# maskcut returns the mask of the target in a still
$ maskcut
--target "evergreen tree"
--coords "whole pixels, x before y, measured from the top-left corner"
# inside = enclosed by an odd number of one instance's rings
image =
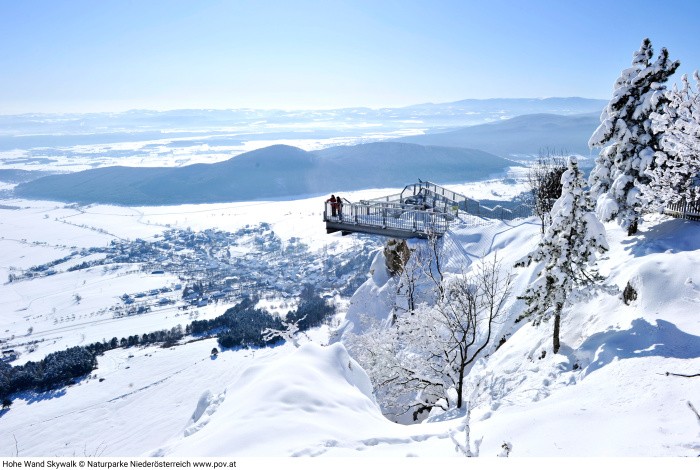
[[[700,201],[700,76],[695,72],[696,90],[692,89],[687,76],[683,76],[681,90],[676,87],[666,94],[668,101],[664,113],[656,113],[652,115],[655,131],[664,133],[661,142],[661,150],[655,153],[656,166],[649,172],[650,183],[643,195],[650,205],[658,210],[670,203],[676,203],[684,200],[688,202]]]
[[[299,305],[295,311],[290,311],[286,317],[287,324],[297,324],[300,331],[305,331],[311,328],[321,325],[324,320],[335,313],[335,307],[326,303],[326,301],[319,295],[311,284],[305,284],[300,295]]]
[[[542,235],[544,232],[547,224],[550,220],[552,207],[554,203],[561,195],[561,177],[566,168],[566,160],[562,157],[549,154],[545,156],[541,155],[537,160],[528,170],[528,183],[531,192],[533,212],[540,218]]]
[[[558,352],[560,345],[559,334],[562,310],[565,305],[575,300],[575,294],[603,280],[595,268],[596,254],[608,251],[604,228],[593,211],[593,204],[584,189],[584,181],[575,159],[570,157],[566,170],[562,176],[562,196],[555,202],[552,212],[552,221],[535,251],[530,256],[530,261],[540,262],[542,267],[537,278],[522,297],[527,302],[527,308],[521,318],[533,316],[536,324],[554,315],[553,351]]]
[[[627,229],[629,235],[636,233],[637,222],[642,211],[646,206],[641,194],[652,180],[647,173],[655,167],[654,154],[661,149],[661,134],[654,130],[651,117],[652,113],[661,113],[667,100],[663,85],[679,66],[679,61],[669,61],[667,49],[663,48],[656,60],[652,63],[653,51],[650,39],[644,39],[640,49],[633,56],[632,67],[623,71],[615,84],[613,96],[601,116],[601,123],[590,139],[589,146],[603,148],[589,179],[592,194],[597,200],[597,210],[601,219],[605,221],[616,219],[621,226]]]

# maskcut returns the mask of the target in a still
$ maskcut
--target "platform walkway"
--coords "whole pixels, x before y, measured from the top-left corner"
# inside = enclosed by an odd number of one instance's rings
[[[324,217],[327,233],[332,233],[340,231],[345,235],[352,233],[361,233],[374,234],[397,238],[427,238],[432,235],[440,237],[447,231],[450,221],[454,219],[452,215],[437,211],[416,210],[414,206],[405,204],[375,202],[371,203],[364,201],[354,203],[344,199],[340,209],[334,211],[330,202],[325,202]]]
[[[401,193],[373,199],[354,202],[343,199],[341,204],[334,206],[330,201],[325,203],[323,220],[326,224],[327,233],[340,232],[344,235],[355,233],[376,234],[396,238],[427,238],[432,236],[441,237],[448,231],[450,223],[462,213],[481,218],[490,219],[511,220],[531,215],[530,209],[522,206],[513,210],[498,206],[491,208],[485,206],[477,200],[462,195],[430,182],[421,181],[406,186]]]

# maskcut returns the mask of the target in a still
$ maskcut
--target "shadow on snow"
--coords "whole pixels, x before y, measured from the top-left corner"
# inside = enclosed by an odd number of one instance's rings
[[[698,237],[698,233],[700,226],[698,222],[680,219],[672,219],[657,224],[650,227],[646,230],[640,231],[638,235],[632,238],[623,240],[621,243],[628,251],[636,257],[640,257],[656,253],[693,251],[700,250],[700,237]]]
[[[58,389],[40,392],[29,391],[17,393],[15,397],[25,401],[27,404],[31,404],[62,397],[66,394],[66,388],[64,387]]]
[[[586,340],[574,354],[582,361],[585,368],[584,374],[587,375],[607,365],[615,359],[624,359],[657,356],[669,358],[690,359],[700,357],[700,337],[689,334],[680,330],[672,323],[662,320],[656,320],[656,325],[652,325],[643,319],[639,318],[632,322],[631,328],[627,330],[613,330],[594,334]]]

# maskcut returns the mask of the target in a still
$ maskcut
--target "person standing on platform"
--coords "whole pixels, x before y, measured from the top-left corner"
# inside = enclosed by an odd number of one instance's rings
[[[331,194],[331,196],[327,201],[326,199],[326,203],[330,203],[331,207],[332,218],[337,216],[337,201],[335,196]]]
[[[342,221],[343,214],[342,213],[342,208],[343,204],[342,199],[340,196],[336,196],[336,203],[338,216],[339,216]]]

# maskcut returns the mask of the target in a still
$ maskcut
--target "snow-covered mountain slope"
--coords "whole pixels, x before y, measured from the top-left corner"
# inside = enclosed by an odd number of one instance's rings
[[[562,329],[562,351],[553,356],[551,344],[551,324],[544,323],[537,327],[527,324],[521,326],[497,352],[473,368],[470,376],[476,433],[491,436],[483,449],[497,449],[495,440],[512,442],[514,455],[583,456],[695,456],[700,449],[700,422],[690,407],[700,401],[700,383],[698,379],[665,374],[700,374],[700,287],[696,284],[700,266],[700,224],[650,215],[639,237],[627,237],[623,230],[612,224],[606,225],[611,251],[600,264],[602,274],[608,275],[608,283],[623,289],[629,280],[639,294],[637,300],[626,306],[619,294],[598,293],[589,300],[564,309]]]
[[[499,349],[478,361],[469,374],[466,398],[472,407],[471,424],[472,437],[482,437],[482,455],[498,455],[508,442],[513,456],[689,456],[698,454],[700,423],[689,403],[697,407],[700,400],[700,383],[697,378],[680,377],[672,374],[700,374],[700,290],[697,279],[700,268],[700,240],[698,223],[651,215],[638,237],[630,238],[614,224],[606,225],[611,249],[600,263],[602,274],[607,275],[608,289],[592,294],[588,301],[564,308],[562,329],[562,348],[558,354],[552,354],[552,324],[544,323],[536,327],[526,322],[515,323],[515,319],[523,308],[522,300],[511,298],[509,318],[495,336],[505,335],[509,338]],[[495,225],[457,230],[446,245],[452,271],[467,265],[474,255],[497,252],[505,265],[512,265],[534,247],[539,237],[536,225],[526,224],[515,226]],[[375,273],[352,299],[345,329],[357,331],[363,314],[375,320],[386,320],[391,313],[379,306],[393,305],[396,288],[385,288],[390,281]],[[514,294],[522,293],[535,274],[536,266],[514,269]],[[621,292],[628,282],[638,291],[638,298],[628,306],[623,302]]]
[[[399,141],[428,145],[476,148],[501,156],[530,154],[535,156],[545,148],[554,150],[567,149],[564,151],[586,156],[591,153],[587,145],[588,138],[597,125],[599,114],[598,109],[594,113],[573,115],[543,114],[530,114],[445,132],[401,137]]]
[[[327,346],[327,329],[311,333],[313,342],[296,349],[290,345],[254,350],[223,350],[215,360],[208,356],[216,340],[199,341],[171,348],[154,347],[115,349],[99,357],[99,366],[90,377],[57,392],[14,397],[15,404],[0,415],[0,454],[8,456],[132,455],[265,457],[294,455],[344,457],[459,457],[454,441],[464,444],[465,413],[453,410],[412,426],[397,425],[380,416],[365,374],[340,343]],[[472,450],[479,439],[481,456],[503,455],[506,443],[512,456],[696,456],[700,451],[700,423],[687,402],[700,409],[700,379],[665,374],[698,374],[700,368],[700,224],[649,215],[636,237],[628,237],[613,224],[606,225],[611,250],[599,265],[608,282],[622,289],[630,280],[639,298],[626,306],[618,294],[602,292],[563,311],[561,354],[551,354],[551,324],[514,323],[523,303],[513,297],[508,306],[509,318],[497,328],[508,341],[475,364],[469,375],[466,396],[472,408],[470,425]],[[457,227],[444,241],[448,270],[454,274],[496,251],[505,268],[511,266],[536,246],[540,226],[534,221]],[[351,301],[357,315],[373,306],[376,318],[390,314],[380,303],[389,300],[388,277],[377,269]],[[318,218],[317,200],[266,205],[266,213],[292,213],[293,219],[275,218],[275,228],[299,235],[303,217]],[[534,267],[513,269],[515,294],[522,292],[535,275]],[[318,235],[319,229],[304,225],[314,243],[329,239],[344,240],[343,249],[354,249],[346,237]],[[158,213],[145,215],[159,221],[167,216]],[[228,211],[244,211],[243,207],[231,206]],[[220,223],[208,218],[201,223]]]

